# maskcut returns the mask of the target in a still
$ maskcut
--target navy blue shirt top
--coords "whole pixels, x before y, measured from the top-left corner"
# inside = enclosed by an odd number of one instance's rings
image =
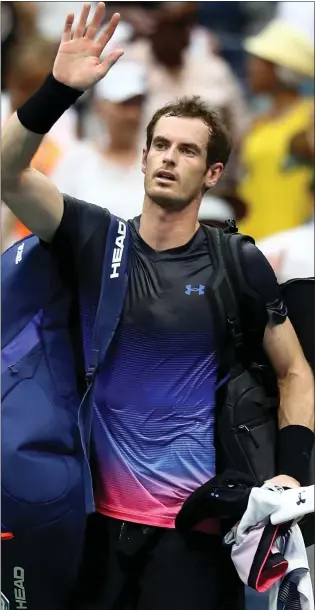
[[[174,527],[174,520],[185,499],[198,487],[215,474],[214,413],[219,364],[215,350],[214,325],[208,299],[202,287],[207,285],[211,276],[212,266],[204,231],[200,228],[185,246],[159,252],[154,251],[139,235],[139,218],[130,221],[131,241],[129,285],[122,317],[102,371],[99,395],[95,395],[93,433],[96,461],[96,509],[110,517],[158,526]],[[110,215],[107,210],[66,196],[64,216],[54,241],[54,247],[70,282],[80,283],[80,289],[91,303],[97,303],[100,290],[102,266]],[[245,244],[243,251],[245,268],[249,283],[258,293],[266,315],[275,324],[284,322],[286,311],[274,273],[264,256],[253,244]],[[249,326],[254,323],[255,311],[245,315]]]

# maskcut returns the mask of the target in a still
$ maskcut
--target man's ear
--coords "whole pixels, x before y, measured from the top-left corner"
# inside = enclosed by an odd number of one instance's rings
[[[142,157],[141,170],[144,175],[146,171],[147,163],[148,149],[146,148],[143,149]]]
[[[206,174],[205,183],[205,188],[208,189],[212,188],[216,185],[220,178],[223,172],[224,168],[223,164],[221,163],[215,163],[209,167]]]

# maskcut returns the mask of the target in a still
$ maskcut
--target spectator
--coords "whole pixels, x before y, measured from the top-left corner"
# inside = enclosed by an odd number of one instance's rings
[[[146,36],[152,34],[155,28],[156,19],[159,11],[163,10],[163,5],[167,4],[164,2],[152,1],[138,2],[129,1],[127,2],[121,2],[107,2],[106,5],[107,11],[106,16],[108,20],[115,12],[119,12],[123,21],[131,26],[133,33],[133,37],[135,38],[139,36]]]
[[[141,213],[143,193],[143,176],[141,172],[141,149],[139,137],[147,88],[145,72],[142,67],[134,62],[121,61],[111,71],[106,78],[98,84],[95,91],[96,109],[102,125],[103,146],[99,147],[95,144],[86,141],[78,143],[57,167],[52,177],[59,189],[64,192],[70,192],[74,197],[83,198],[103,207],[109,207],[114,214],[124,218],[131,218]]]
[[[239,193],[249,204],[249,213],[247,218],[240,226],[241,231],[257,239],[261,239],[269,234],[295,227],[307,221],[311,214],[308,191],[312,170],[304,165],[292,165],[290,161],[290,146],[292,138],[308,126],[310,113],[313,109],[313,99],[303,99],[299,92],[300,84],[307,78],[312,78],[314,74],[314,48],[307,39],[285,22],[275,20],[257,36],[246,40],[246,49],[251,55],[248,66],[249,86],[255,95],[265,95],[269,105],[269,110],[255,121],[244,141],[242,151],[242,160],[244,167],[244,175],[240,184]]]
[[[224,221],[231,220],[235,220],[236,223],[243,219],[246,215],[247,208],[245,202],[244,202],[233,194],[226,192],[222,192],[220,196],[214,196],[207,193],[204,196],[199,211],[198,217],[199,221],[205,224],[215,225],[222,228],[226,226]]]
[[[13,47],[7,59],[7,92],[1,96],[1,121],[3,125],[11,115],[33,92],[39,88],[47,75],[52,69],[57,49],[57,44],[40,36],[33,36]],[[32,166],[43,174],[49,176],[52,172],[71,142],[75,137],[75,130],[73,109],[69,109],[47,137],[43,141],[32,162]],[[2,231],[3,237],[2,250],[16,240],[21,238],[30,232],[6,210],[2,222]]]
[[[35,2],[38,6],[38,18],[37,22],[39,31],[42,36],[49,39],[59,41],[60,37],[60,29],[62,28],[64,20],[64,15],[71,12],[75,13],[80,10],[82,6],[82,2],[75,0],[76,1],[63,1],[59,2],[49,1]],[[96,5],[96,2],[91,1],[91,6]]]
[[[7,82],[7,66],[8,58],[17,41],[23,42],[36,34],[37,27],[37,22],[39,2],[9,2],[5,1],[1,3],[1,70],[2,74],[1,83],[1,90],[6,92]]]
[[[314,215],[307,223],[293,229],[275,234],[261,241],[258,245],[272,266],[277,276],[279,283],[285,282],[293,278],[314,277],[314,269],[315,265],[314,256]],[[311,119],[311,123],[308,129],[295,137],[291,144],[291,163],[299,166],[314,167],[314,115],[312,114]],[[311,196],[314,210],[314,180],[312,180],[311,187]]]
[[[143,63],[148,73],[149,96],[147,108],[147,118],[152,116],[156,109],[174,98],[194,94],[202,97],[215,108],[221,112],[232,133],[233,138],[236,143],[241,137],[247,124],[247,112],[240,86],[224,60],[218,56],[210,53],[202,61],[190,52],[191,36],[195,22],[196,3],[190,2],[169,2],[159,14],[156,20],[155,28],[150,37],[136,41],[128,46],[124,52],[127,57]]]
[[[200,25],[207,29],[216,39],[218,48],[221,55],[228,63],[241,82],[244,83],[246,74],[245,63],[245,55],[243,45],[243,40],[246,34],[251,34],[266,25],[275,12],[275,8],[276,2],[223,2],[198,2],[197,18]]]
[[[257,243],[258,247],[261,249],[276,273],[279,283],[283,283],[293,278],[314,277],[314,217],[309,222],[305,224],[290,230],[277,233]]]
[[[41,85],[45,78],[52,68],[56,51],[56,45],[45,39],[40,37],[32,37],[25,42],[14,47],[10,55],[8,63],[7,80],[7,94],[3,96],[1,101],[2,107],[2,122],[5,122],[18,107]],[[36,168],[43,173],[48,174],[59,156],[59,149],[51,135],[50,138],[46,138],[34,161]]]
[[[2,107],[2,123],[33,93],[38,89],[48,74],[52,70],[58,43],[38,35],[29,38],[23,42],[14,46],[8,59],[7,82],[7,90],[1,101]],[[76,137],[75,115],[72,108],[61,119],[51,132],[49,140],[45,137],[45,142],[50,142],[50,155],[45,156],[42,147],[36,161],[36,168],[46,174],[51,172],[56,159],[58,158],[57,149],[64,153]],[[51,153],[53,149],[52,143],[54,143],[55,154]]]

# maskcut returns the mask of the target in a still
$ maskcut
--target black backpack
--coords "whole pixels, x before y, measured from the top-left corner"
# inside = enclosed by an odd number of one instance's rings
[[[255,359],[246,358],[247,345],[261,345],[266,321],[265,317],[259,314],[258,296],[248,285],[242,268],[241,247],[245,240],[255,243],[251,237],[240,235],[234,222],[228,220],[226,230],[211,226],[203,226],[207,236],[210,255],[214,266],[214,273],[209,291],[209,298],[216,323],[216,328],[220,329],[220,348],[219,357],[222,364],[221,377],[226,374],[230,375],[228,383],[223,385],[217,396],[216,429],[217,471],[232,470],[242,472],[253,478],[260,487],[266,480],[276,475],[276,454],[278,427],[277,418],[279,399],[276,376],[262,349],[256,349]],[[313,335],[310,329],[314,327],[315,298],[314,287],[314,278],[292,280],[280,286],[290,317],[306,357],[314,372],[314,346]],[[247,329],[241,315],[240,300],[245,293],[249,303],[258,311],[256,328]],[[312,515],[307,517],[300,523],[306,546],[314,544],[315,521]],[[315,483],[313,450],[309,476],[309,484]],[[222,336],[227,339],[222,344]]]

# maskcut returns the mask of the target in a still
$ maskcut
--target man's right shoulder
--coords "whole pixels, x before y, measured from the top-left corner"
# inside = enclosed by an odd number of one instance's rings
[[[94,239],[101,241],[105,239],[109,228],[111,215],[109,211],[106,209],[83,200],[78,199],[63,193],[64,205],[64,209],[62,219],[53,241],[55,245],[60,246],[64,245],[68,247],[81,252],[88,242]]]
[[[62,194],[64,201],[64,209],[62,222],[72,222],[76,224],[78,228],[86,229],[95,227],[97,228],[99,222],[105,228],[109,226],[111,215],[109,210],[98,205],[71,196],[67,194]]]

